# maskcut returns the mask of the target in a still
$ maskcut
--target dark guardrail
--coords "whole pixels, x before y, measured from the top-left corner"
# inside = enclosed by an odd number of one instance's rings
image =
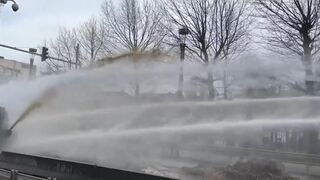
[[[0,180],[75,180],[106,180],[104,179],[113,180],[174,180],[173,178],[163,177],[140,173],[103,167],[84,163],[44,157],[21,154],[9,152],[2,152],[0,156]],[[275,151],[270,150],[240,147],[222,147],[210,146],[205,149],[211,153],[231,156],[246,157],[254,157],[274,159],[284,162],[296,164],[302,164],[306,166],[307,174],[311,166],[316,166],[320,167],[320,156],[318,155],[296,153]]]
[[[175,180],[171,178],[157,176],[134,172],[116,169],[101,167],[84,163],[79,162],[67,161],[63,160],[44,157],[34,156],[9,152],[2,152],[0,159],[0,180],[42,180],[46,179],[69,180],[106,180],[104,179],[113,180]]]

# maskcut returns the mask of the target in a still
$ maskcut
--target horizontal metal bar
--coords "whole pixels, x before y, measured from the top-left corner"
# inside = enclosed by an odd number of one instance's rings
[[[48,178],[43,178],[34,176],[21,173],[18,173],[17,178],[17,180],[21,180],[19,179],[24,180],[48,180]]]
[[[1,169],[0,170],[0,179],[4,178],[8,178],[8,180],[11,176],[11,172],[7,170]]]
[[[2,44],[0,44],[0,47],[6,48],[18,51],[30,54],[34,54],[30,52],[26,50],[25,50],[10,46]]]
[[[18,172],[16,175],[17,176],[17,180],[47,180],[50,178],[39,177],[26,174]],[[0,179],[2,178],[6,178],[10,179],[11,175],[11,172],[7,170],[1,169],[0,170]]]
[[[42,54],[36,53],[35,53],[29,51],[14,47],[2,44],[0,44],[0,48],[1,47],[14,50],[29,54],[38,56],[42,57]],[[66,60],[54,57],[48,56],[49,59],[57,60],[58,61],[67,63],[77,65],[77,63],[68,61]]]
[[[59,58],[48,56],[49,59],[57,60],[58,61],[71,64],[76,65],[77,65],[77,63],[70,61],[64,60]],[[41,55],[40,54],[40,56],[41,56]]]
[[[36,176],[30,175],[23,173],[21,173],[17,171],[16,175],[17,179],[18,180],[48,180],[49,178],[42,177],[38,177]],[[12,174],[11,174],[12,172],[8,170],[2,169],[0,169],[0,179],[5,178],[11,179],[10,178]],[[54,179],[53,177],[52,179]]]

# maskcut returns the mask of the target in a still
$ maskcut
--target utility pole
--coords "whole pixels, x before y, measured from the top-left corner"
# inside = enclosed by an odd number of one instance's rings
[[[33,67],[34,61],[34,57],[31,56],[30,58],[30,62],[29,73],[29,79],[32,79],[33,77]]]

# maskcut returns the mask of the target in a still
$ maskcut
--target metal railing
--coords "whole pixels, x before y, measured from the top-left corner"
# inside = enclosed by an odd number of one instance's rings
[[[4,179],[5,180],[53,180],[56,178],[67,179],[87,180],[88,179],[100,179],[117,180],[122,179],[139,180],[143,179],[148,180],[176,180],[176,178],[164,177],[162,176],[152,175],[140,172],[135,172],[127,170],[110,168],[106,167],[96,166],[98,165],[84,163],[51,158],[47,157],[35,156],[30,155],[7,152],[3,151],[0,156],[0,169],[3,169],[3,176],[0,176],[0,180]],[[55,178],[49,178],[54,176]],[[15,169],[11,171],[11,169]]]
[[[56,178],[46,177],[48,178],[43,177],[39,177],[26,174],[22,173],[20,173],[20,172],[16,170],[13,170],[9,171],[11,170],[0,169],[0,180],[56,180]]]
[[[219,153],[231,156],[242,156],[240,157],[252,156],[262,158],[275,159],[284,162],[297,164],[301,164],[311,166],[320,166],[320,155],[312,154],[296,153],[290,152],[276,151],[272,150],[255,148],[241,147],[224,147],[210,146],[208,149],[212,152]]]

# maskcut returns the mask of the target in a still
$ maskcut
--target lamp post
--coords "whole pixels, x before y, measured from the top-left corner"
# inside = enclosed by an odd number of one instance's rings
[[[34,65],[33,67],[34,61],[35,53],[37,53],[37,49],[33,48],[29,48],[29,51],[31,55],[30,57],[30,61],[29,74],[29,79],[32,79],[33,78],[35,74],[34,69]]]
[[[19,10],[19,6],[16,2],[15,0],[4,0],[0,0],[0,4],[7,4],[8,1],[9,1],[13,2],[12,6],[12,10],[15,12],[17,12]]]
[[[179,33],[180,47],[180,65],[179,82],[177,95],[181,97],[183,97],[183,91],[184,73],[184,64],[185,56],[186,42],[187,36],[190,32],[188,28],[186,27],[182,27],[184,28],[179,29]]]

